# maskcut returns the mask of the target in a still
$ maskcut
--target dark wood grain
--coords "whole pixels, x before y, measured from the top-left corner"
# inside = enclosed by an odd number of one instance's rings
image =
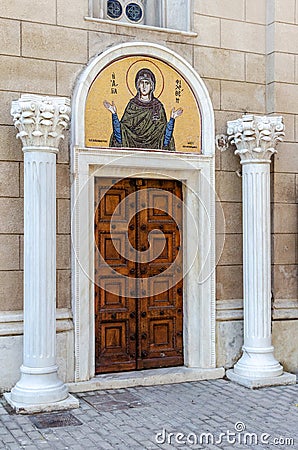
[[[94,223],[95,237],[95,294],[96,372],[99,373],[183,365],[183,308],[182,251],[178,252],[182,245],[182,187],[180,182],[172,180],[157,180],[127,179],[118,181],[106,178],[95,178],[95,219]],[[129,259],[130,252],[129,244],[139,252],[136,262]],[[177,276],[177,269],[181,274],[181,279],[176,285],[174,281]],[[143,256],[149,248],[149,258],[144,261]],[[113,243],[122,251],[120,255]],[[99,251],[104,260],[100,260]],[[153,254],[160,254],[152,259]]]

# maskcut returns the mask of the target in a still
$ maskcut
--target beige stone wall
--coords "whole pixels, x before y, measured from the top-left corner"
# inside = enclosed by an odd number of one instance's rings
[[[273,283],[273,292],[276,303],[275,317],[281,319],[291,314],[297,317],[297,209],[298,71],[298,0],[194,0],[194,27],[197,37],[93,22],[84,19],[88,14],[88,0],[43,0],[33,4],[28,0],[0,1],[0,206],[1,210],[0,229],[1,254],[0,259],[0,311],[22,309],[23,171],[21,144],[15,140],[15,132],[9,112],[11,101],[19,97],[20,93],[39,93],[45,95],[71,96],[76,78],[91,58],[113,44],[138,40],[156,42],[177,52],[192,64],[205,81],[214,105],[217,133],[225,133],[227,120],[236,119],[246,112],[259,114],[280,113],[286,118],[286,139],[273,163]],[[231,150],[216,154],[216,189],[226,220],[225,243],[217,268],[217,296],[221,317],[219,339],[231,339],[231,326],[224,327],[226,320],[241,319],[242,278],[241,178],[237,172],[240,168],[239,160]],[[57,299],[59,307],[70,307],[70,191],[69,150],[67,141],[63,144],[58,156],[57,175]],[[221,351],[220,363],[224,365],[225,353]],[[227,344],[220,341],[217,348],[226,348]],[[240,339],[234,350],[242,344]]]
[[[297,265],[298,261],[297,238],[298,157],[297,145],[298,137],[298,21],[297,11],[298,2],[294,0],[287,0],[283,2],[279,0],[275,2],[268,16],[268,29],[267,48],[268,56],[267,79],[267,95],[268,99],[267,108],[269,113],[284,115],[286,127],[286,136],[284,141],[279,147],[279,154],[274,158],[272,179],[273,183],[272,201],[273,221],[272,261],[273,265],[273,289],[274,309],[273,316],[276,321],[283,319],[298,319],[298,280]],[[282,323],[276,322],[273,329],[278,353],[280,354],[283,347],[289,348],[279,336],[284,336],[287,328],[290,336],[296,330],[297,335],[297,321],[292,323],[286,321]],[[293,355],[286,364],[293,368]],[[294,359],[298,360],[297,352]]]
[[[266,113],[266,0],[254,1],[236,0],[210,1],[204,0],[195,2],[195,25],[199,37],[195,39],[194,52],[194,67],[203,78],[206,83],[213,101],[216,123],[216,134],[225,133],[227,120],[232,120],[247,112],[251,113],[262,114]],[[226,308],[226,319],[233,319],[229,311],[236,304],[241,305],[243,296],[242,287],[242,245],[241,190],[240,162],[231,149],[223,153],[217,153],[216,162],[216,190],[226,220],[224,246],[217,268],[217,286],[216,295],[219,302],[221,311]]]

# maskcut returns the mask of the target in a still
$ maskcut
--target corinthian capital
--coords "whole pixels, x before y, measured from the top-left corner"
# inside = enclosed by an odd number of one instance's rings
[[[275,117],[265,116],[243,115],[242,118],[232,121],[227,122],[227,129],[228,139],[231,144],[235,144],[237,148],[234,154],[239,154],[242,163],[243,163],[253,160],[265,161],[269,162],[272,154],[276,153],[276,146],[279,141],[282,141],[284,134],[284,125],[282,121],[284,119],[280,116]]]
[[[63,132],[68,126],[70,119],[70,99],[63,97],[48,97],[30,94],[25,94],[18,100],[12,102],[11,114],[13,117],[14,124],[18,131],[17,138],[21,139],[24,149],[31,147],[38,147],[49,148],[58,151],[59,141],[64,138]]]

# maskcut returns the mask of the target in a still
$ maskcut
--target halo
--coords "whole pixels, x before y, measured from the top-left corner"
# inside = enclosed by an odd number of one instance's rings
[[[136,95],[135,83],[135,79],[137,72],[141,69],[147,68],[151,70],[154,74],[156,78],[155,97],[159,98],[163,92],[164,88],[164,77],[162,72],[160,68],[155,63],[148,59],[139,59],[130,65],[127,71],[126,77],[126,81],[127,87],[132,96]]]

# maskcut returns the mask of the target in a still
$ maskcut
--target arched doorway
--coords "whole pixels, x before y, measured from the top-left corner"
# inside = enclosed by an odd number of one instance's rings
[[[73,175],[72,198],[72,233],[73,255],[72,268],[73,290],[73,305],[75,329],[75,381],[85,381],[95,376],[95,292],[94,235],[94,218],[97,208],[94,188],[98,180],[110,178],[115,184],[122,180],[142,180],[147,183],[151,180],[158,182],[173,180],[181,185],[183,228],[183,242],[182,249],[183,261],[181,277],[183,281],[183,311],[182,330],[176,330],[183,334],[182,358],[179,365],[193,374],[191,379],[214,378],[223,376],[223,369],[216,369],[215,350],[215,229],[214,154],[214,121],[212,105],[207,91],[201,79],[191,66],[177,54],[157,44],[136,42],[119,45],[109,49],[91,61],[78,80],[73,99],[72,136],[72,169]],[[183,133],[174,132],[176,152],[162,147],[166,142],[163,137],[161,148],[147,149],[143,146],[136,148],[112,141],[111,134],[117,135],[110,120],[110,112],[101,105],[102,98],[90,97],[90,92],[101,92],[95,85],[104,81],[107,91],[102,94],[112,96],[117,88],[127,92],[117,98],[117,109],[128,107],[129,92],[144,59],[148,68],[151,63],[151,73],[155,72],[156,90],[166,111],[173,100],[177,100],[174,111],[180,108],[180,94],[187,91],[188,99],[183,120],[191,124],[180,128],[194,134],[184,142]],[[163,82],[162,70],[166,70],[173,89],[172,98],[162,97]],[[125,69],[125,87],[120,75],[119,64]],[[110,128],[100,121],[104,114],[109,118]],[[195,107],[197,112],[190,123],[190,117]],[[112,342],[118,332],[114,328]],[[116,103],[108,99],[109,106]],[[172,369],[178,373],[181,367]],[[124,128],[124,113],[121,121]]]

